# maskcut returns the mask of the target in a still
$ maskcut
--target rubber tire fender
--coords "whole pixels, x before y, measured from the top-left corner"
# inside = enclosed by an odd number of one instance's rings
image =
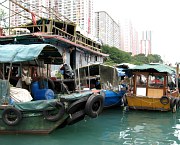
[[[160,99],[161,104],[166,105],[169,103],[169,98],[166,96],[162,96]],[[167,100],[167,102],[164,102],[164,100]]]
[[[123,101],[124,106],[128,106],[127,97],[126,99],[126,94],[124,94],[122,98],[122,103]]]
[[[79,110],[81,111],[78,111],[72,114],[67,120],[67,125],[72,125],[84,119],[86,114],[85,115],[85,111],[83,110]]]
[[[69,114],[72,114],[80,110],[83,110],[85,107],[86,103],[88,99],[88,97],[84,97],[76,101],[71,104],[70,105],[67,110],[68,115]]]
[[[104,97],[102,95],[98,94],[99,95],[95,94],[92,94],[88,99],[86,103],[85,109],[85,113],[90,117],[93,118],[97,117],[102,111],[104,107]]]
[[[46,120],[55,122],[56,121],[62,118],[65,113],[65,107],[62,102],[58,101],[53,103],[56,103],[54,105],[56,110],[57,108],[58,112],[55,112],[55,115],[54,112],[54,110],[45,110],[43,111],[43,115]]]
[[[7,107],[9,108],[5,108],[2,113],[2,119],[4,123],[10,126],[14,126],[18,124],[22,119],[22,115],[21,111],[16,108],[12,107]],[[13,114],[13,118],[11,117]]]
[[[177,99],[177,106],[179,109],[180,105],[180,99]]]
[[[170,104],[170,108],[173,109],[176,104],[176,99],[175,98],[171,98]]]

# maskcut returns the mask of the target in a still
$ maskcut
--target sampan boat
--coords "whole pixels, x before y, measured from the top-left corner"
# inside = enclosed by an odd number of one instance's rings
[[[124,102],[124,105],[131,109],[144,110],[152,110],[167,111],[171,111],[175,112],[177,108],[178,108],[180,104],[179,93],[177,88],[173,88],[172,85],[176,86],[175,85],[176,75],[176,70],[173,68],[169,66],[161,64],[145,64],[143,65],[133,67],[135,68],[130,69],[132,73],[131,82],[129,90],[124,96],[123,98]]]
[[[83,119],[86,115],[92,118],[97,117],[101,112],[103,108],[103,104],[104,100],[103,96],[95,94],[91,91],[80,92],[75,90],[70,92],[68,89],[69,86],[64,84],[64,81],[71,81],[70,85],[74,84],[74,78],[62,79],[57,80],[52,79],[49,75],[49,65],[57,64],[62,64],[62,58],[58,50],[55,46],[47,44],[35,44],[25,45],[15,44],[13,45],[0,45],[0,133],[4,133],[8,134],[11,133],[42,134],[46,134],[51,132],[55,129],[64,125],[71,125]],[[39,70],[44,70],[42,72]]]

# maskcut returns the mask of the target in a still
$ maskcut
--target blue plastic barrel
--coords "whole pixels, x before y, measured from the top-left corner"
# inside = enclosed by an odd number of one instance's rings
[[[33,81],[31,88],[31,92],[33,96],[38,89],[39,91],[39,86],[38,81],[34,82]]]
[[[37,81],[33,83],[32,86],[31,90],[34,100],[45,100],[54,99],[54,92],[50,89],[47,88],[47,84],[48,84],[46,80],[45,83],[45,88],[44,89],[40,89],[39,86],[39,82]]]
[[[45,100],[54,99],[54,92],[50,89],[41,89],[37,90],[34,94],[34,100]]]

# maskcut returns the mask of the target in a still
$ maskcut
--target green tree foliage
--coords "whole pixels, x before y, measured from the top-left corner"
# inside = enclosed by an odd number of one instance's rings
[[[105,44],[102,48],[103,53],[109,54],[109,56],[105,62],[105,64],[114,65],[114,64],[125,63],[125,62],[128,63],[136,64],[137,65],[151,63],[161,63],[164,61],[161,58],[161,56],[156,54],[150,54],[147,56],[144,54],[139,54],[134,56],[133,57],[131,53],[125,52],[114,47],[110,47],[106,45]]]
[[[134,61],[133,60],[134,64],[140,65],[138,64],[147,64],[148,62],[148,58],[144,55],[146,54],[137,54],[139,55],[132,56]]]
[[[116,63],[116,64],[120,63],[127,62],[131,61],[131,55],[128,53],[120,50],[114,47],[110,47],[106,45],[107,46],[103,46],[103,53],[109,54],[109,58],[107,59],[106,63],[110,63],[108,62],[112,63]]]

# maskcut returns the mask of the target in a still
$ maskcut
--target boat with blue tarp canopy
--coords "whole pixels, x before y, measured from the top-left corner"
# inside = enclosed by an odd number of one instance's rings
[[[95,118],[102,112],[104,100],[103,96],[97,95],[91,91],[85,91],[75,90],[76,86],[75,85],[76,80],[73,75],[73,71],[68,64],[63,64],[63,60],[62,56],[57,47],[49,44],[31,44],[27,45],[17,44],[13,44],[9,45],[0,45],[0,127],[0,133],[11,133],[44,134],[50,133],[58,127],[61,127],[67,125],[72,125],[79,121],[83,120],[85,116],[90,116],[88,117]],[[59,67],[64,67],[64,77],[59,79],[50,77],[50,65],[54,64],[59,65]],[[65,82],[71,82],[66,85]]]

